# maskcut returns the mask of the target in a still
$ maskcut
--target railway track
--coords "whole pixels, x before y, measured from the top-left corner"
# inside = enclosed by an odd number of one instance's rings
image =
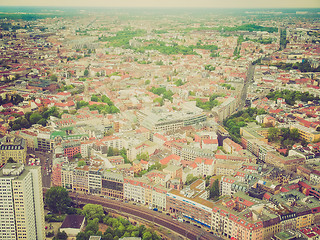
[[[157,212],[147,209],[146,207],[134,205],[120,201],[102,198],[98,196],[78,194],[76,193],[69,193],[70,198],[79,203],[87,203],[98,204],[104,207],[129,214],[138,217],[155,224],[162,226],[175,232],[188,239],[195,240],[205,240],[222,239],[206,231],[205,229],[199,228],[191,224],[185,223],[181,223],[162,213]]]

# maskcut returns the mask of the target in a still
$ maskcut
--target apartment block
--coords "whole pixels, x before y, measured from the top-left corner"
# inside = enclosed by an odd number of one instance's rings
[[[3,164],[7,162],[9,158],[12,158],[15,162],[20,163],[26,163],[27,146],[26,141],[26,140],[22,138],[5,136],[5,137],[1,139],[0,148],[0,164]]]
[[[1,216],[0,221],[0,239],[4,240],[7,239],[23,239],[30,240],[28,239],[45,240],[44,223],[44,210],[42,188],[42,181],[41,168],[37,166],[29,166],[25,167],[23,164],[13,163],[8,163],[0,170],[0,181],[1,185],[0,190],[0,212]]]

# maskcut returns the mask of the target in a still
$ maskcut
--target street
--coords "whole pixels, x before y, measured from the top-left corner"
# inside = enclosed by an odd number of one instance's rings
[[[49,171],[52,171],[52,153],[45,152],[32,150],[33,149],[28,149],[28,153],[27,151],[28,156],[27,159],[29,159],[30,154],[34,154],[36,158],[38,158],[40,159],[40,163],[42,176],[42,181],[43,187],[50,188],[51,184],[51,173],[53,173]]]

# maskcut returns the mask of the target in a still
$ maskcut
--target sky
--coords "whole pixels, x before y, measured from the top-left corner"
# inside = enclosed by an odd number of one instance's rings
[[[259,8],[320,8],[320,0],[0,0],[0,6],[66,6],[85,7],[89,6],[94,7],[152,7],[175,8],[181,7],[186,8]]]

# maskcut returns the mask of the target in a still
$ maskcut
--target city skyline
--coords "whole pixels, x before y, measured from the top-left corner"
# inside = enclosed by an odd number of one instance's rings
[[[73,0],[64,1],[60,0],[54,1],[55,2],[50,1],[28,0],[29,1],[19,0],[8,1],[0,0],[0,6],[42,6],[47,7],[51,6],[58,7],[69,7],[71,6],[78,7],[127,7],[131,8],[148,7],[152,7],[159,8],[157,7],[170,8],[177,8],[181,7],[188,8],[255,8],[319,8],[320,4],[318,0],[307,0],[303,1],[297,0],[292,1],[288,0],[271,0],[267,2],[263,1],[247,0],[240,1],[232,0],[227,0],[223,1],[219,0],[201,0],[196,2],[194,1],[184,1],[180,0],[174,1],[164,0],[160,2],[153,0],[154,1],[139,0],[134,2],[127,0],[121,0],[116,2],[110,1],[95,0],[90,2],[82,0],[77,1]]]

